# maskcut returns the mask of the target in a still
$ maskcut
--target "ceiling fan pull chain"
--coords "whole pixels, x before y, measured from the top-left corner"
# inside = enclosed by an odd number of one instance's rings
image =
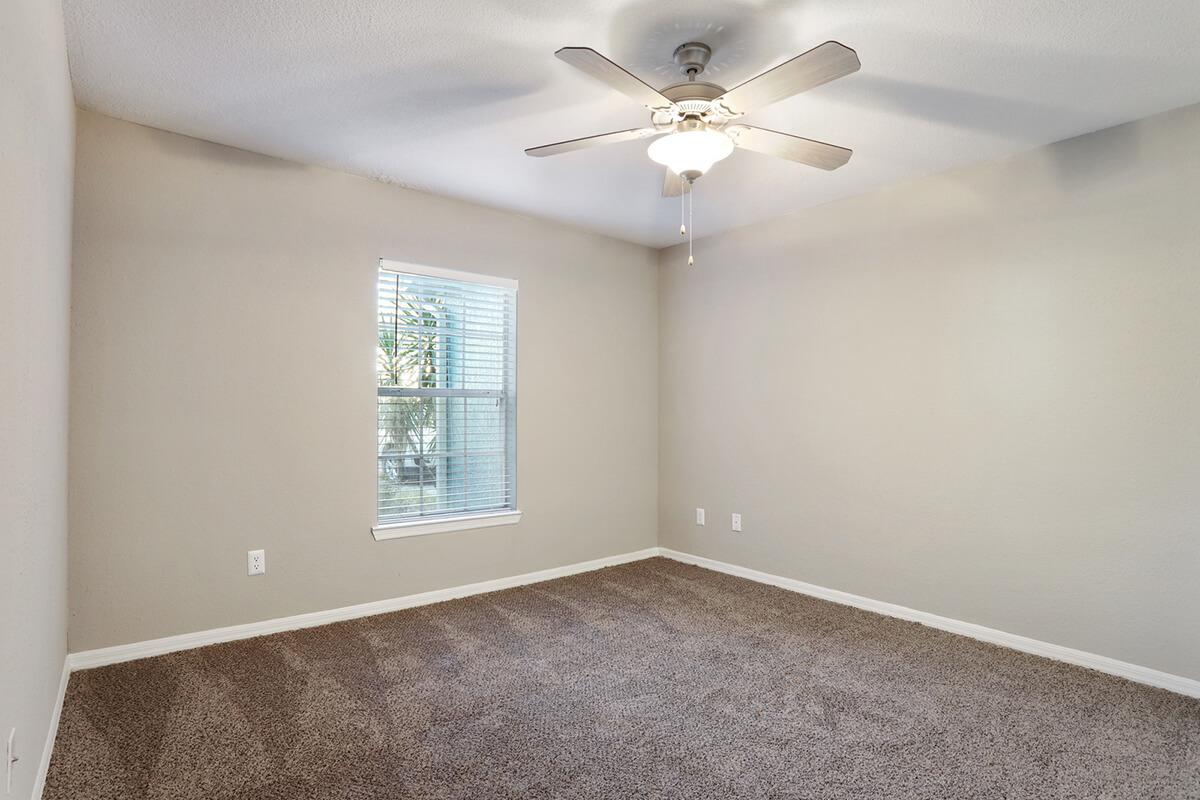
[[[692,223],[692,217],[694,206],[694,200],[693,196],[694,188],[694,182],[690,181],[687,184],[688,210],[688,238],[689,249],[688,266],[694,266],[694,259],[692,254],[692,250],[694,234],[694,227]]]
[[[682,236],[686,235],[687,229],[685,222],[686,196],[686,191],[683,190],[687,187],[681,186],[680,196],[681,198],[681,216],[680,235]]]

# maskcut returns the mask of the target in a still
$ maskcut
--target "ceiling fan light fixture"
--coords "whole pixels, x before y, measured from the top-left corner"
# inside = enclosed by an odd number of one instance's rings
[[[672,133],[651,143],[648,148],[648,155],[654,161],[665,166],[681,176],[687,173],[704,174],[715,163],[729,156],[734,148],[734,142],[725,134],[710,128],[703,128]]]

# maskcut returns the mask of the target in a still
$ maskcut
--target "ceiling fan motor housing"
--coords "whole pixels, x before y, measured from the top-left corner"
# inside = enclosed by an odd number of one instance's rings
[[[712,118],[713,105],[712,101],[723,94],[725,89],[717,85],[701,81],[684,81],[664,88],[660,91],[676,105],[672,112],[656,112],[652,114],[653,125],[660,128],[668,127],[681,120],[690,116],[704,117],[711,122],[718,122]]]

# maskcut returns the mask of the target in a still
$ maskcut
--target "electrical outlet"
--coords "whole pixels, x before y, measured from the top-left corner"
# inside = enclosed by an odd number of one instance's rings
[[[701,526],[705,526],[705,510],[702,508],[696,508],[695,513],[696,525]]]
[[[12,788],[13,770],[14,766],[19,760],[15,753],[15,742],[16,728],[11,728],[7,738],[5,762],[6,782],[6,794],[11,794]]]
[[[731,520],[732,531],[737,532],[742,532],[742,518],[740,513],[733,513]]]
[[[265,550],[252,550],[247,552],[247,568],[249,576],[265,574],[266,570],[265,555]]]

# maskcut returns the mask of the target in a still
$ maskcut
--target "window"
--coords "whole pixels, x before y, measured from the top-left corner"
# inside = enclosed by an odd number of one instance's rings
[[[381,261],[378,281],[377,400],[377,539],[518,522],[516,503],[516,281]]]

